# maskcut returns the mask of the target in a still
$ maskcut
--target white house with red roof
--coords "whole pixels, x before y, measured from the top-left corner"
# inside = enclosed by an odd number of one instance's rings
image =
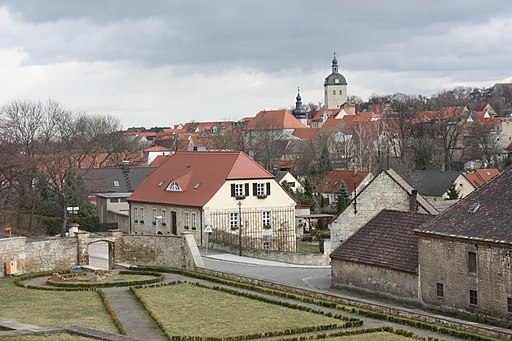
[[[206,231],[212,230],[208,240],[235,245],[239,245],[240,230],[242,234],[242,247],[260,249],[269,248],[282,251],[296,251],[295,218],[295,201],[277,181],[274,176],[243,152],[182,152],[178,151],[148,176],[145,180],[128,199],[130,206],[130,234],[153,234],[178,235],[187,231],[192,233],[199,245],[205,245]]]

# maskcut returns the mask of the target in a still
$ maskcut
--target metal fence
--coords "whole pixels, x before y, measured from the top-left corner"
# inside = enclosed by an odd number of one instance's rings
[[[242,211],[241,218],[242,248],[248,249],[289,252],[296,252],[296,235],[294,223],[294,209],[280,209],[271,211],[271,223],[270,227],[264,227],[262,217],[262,208]],[[208,237],[211,242],[217,242],[235,246],[239,246],[240,238],[238,227],[230,227],[230,212],[211,212],[210,219],[213,233]]]

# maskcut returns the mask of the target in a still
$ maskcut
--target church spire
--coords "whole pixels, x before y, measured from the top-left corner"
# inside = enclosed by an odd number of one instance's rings
[[[292,112],[293,115],[298,119],[305,119],[306,117],[306,111],[303,106],[302,101],[302,99],[300,95],[300,89],[298,86],[298,93],[296,97],[296,104],[295,108]]]
[[[336,57],[336,52],[334,52],[334,57],[332,61],[332,73],[338,73],[338,63]]]

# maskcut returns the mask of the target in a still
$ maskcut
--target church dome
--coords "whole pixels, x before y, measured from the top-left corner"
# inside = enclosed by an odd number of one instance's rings
[[[338,73],[332,73],[327,77],[325,79],[324,85],[347,85],[347,82],[344,76]]]
[[[339,73],[338,72],[338,62],[336,58],[336,55],[334,53],[334,57],[332,61],[332,73],[328,76],[325,79],[324,86],[329,85],[347,85],[346,78]]]
[[[302,99],[300,95],[300,91],[298,88],[298,93],[296,99],[296,106],[294,110],[293,108],[292,114],[298,119],[305,119],[306,117],[307,112],[302,103]]]

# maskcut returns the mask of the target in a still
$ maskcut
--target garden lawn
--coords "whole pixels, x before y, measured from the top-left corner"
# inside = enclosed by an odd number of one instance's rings
[[[51,291],[30,289],[18,287],[14,284],[14,278],[5,278],[0,280],[0,315],[3,317],[13,319],[23,323],[33,324],[40,326],[51,327],[66,324],[75,324],[112,332],[119,333],[102,302],[98,293],[94,291]]]
[[[190,284],[177,284],[168,286],[153,288],[137,289],[138,294],[151,312],[159,321],[169,335],[213,337],[237,336],[302,327],[338,324],[342,325],[345,321],[317,314],[289,308],[231,294],[212,289],[198,287]]]
[[[14,337],[0,337],[0,341],[87,341],[96,340],[98,339],[65,333],[51,333],[53,334],[41,335],[29,335]]]

